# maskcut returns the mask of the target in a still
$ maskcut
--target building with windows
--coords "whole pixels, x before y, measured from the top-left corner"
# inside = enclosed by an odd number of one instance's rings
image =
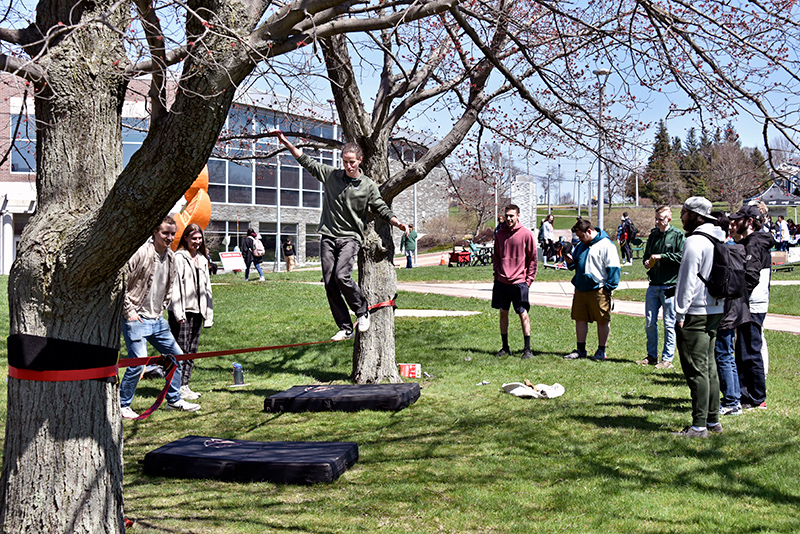
[[[206,231],[209,247],[213,252],[230,251],[241,246],[248,228],[252,227],[262,236],[267,253],[263,261],[273,262],[278,269],[282,258],[276,256],[279,241],[289,237],[296,246],[299,265],[319,261],[320,238],[317,228],[321,212],[322,196],[321,184],[307,172],[287,152],[281,152],[274,137],[252,138],[273,128],[324,138],[341,139],[341,133],[332,117],[330,106],[302,103],[302,112],[288,112],[290,102],[275,95],[248,93],[238,98],[229,113],[227,125],[208,163],[209,177],[209,195],[212,202],[211,221]],[[0,165],[0,274],[9,274],[22,230],[36,207],[35,174],[36,170],[35,147],[36,132],[32,98],[25,99],[18,83],[7,77],[0,79],[0,129],[7,134],[0,137],[0,153],[8,153],[8,159]],[[392,207],[402,221],[413,222],[419,234],[425,233],[425,222],[448,214],[447,185],[444,169],[437,169],[424,180],[395,198]],[[148,125],[144,82],[132,82],[123,110],[123,156],[125,165],[145,138]],[[422,154],[427,140],[415,132],[395,141],[391,156],[393,166],[412,162]],[[303,148],[304,152],[324,163],[339,166],[339,150]]]

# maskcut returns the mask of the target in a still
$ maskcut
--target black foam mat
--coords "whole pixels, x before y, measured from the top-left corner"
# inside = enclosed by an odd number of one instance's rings
[[[407,407],[420,397],[420,387],[418,383],[402,383],[396,384],[349,385],[319,385],[297,386],[266,398],[264,408],[266,412],[344,411],[349,412],[362,410],[397,411]]]
[[[275,483],[296,484],[330,483],[335,480],[358,460],[358,444],[353,442],[270,442],[231,440],[197,436],[186,436],[147,453],[144,459],[144,473],[150,475],[183,478],[206,478],[241,482],[266,481]]]

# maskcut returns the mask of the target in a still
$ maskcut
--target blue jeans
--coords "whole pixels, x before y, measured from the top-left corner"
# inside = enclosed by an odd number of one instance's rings
[[[665,298],[665,291],[673,286],[650,285],[647,290],[645,307],[646,321],[645,327],[647,338],[647,355],[654,360],[658,360],[658,317],[659,307],[662,311],[664,327],[664,343],[662,353],[662,361],[670,362],[674,359],[675,341],[675,318],[674,297]]]
[[[726,407],[737,406],[740,402],[740,393],[739,380],[735,358],[735,354],[734,345],[736,330],[732,329],[726,330],[720,329],[717,334],[715,346],[715,356],[720,385],[720,391],[722,395],[721,406]]]
[[[149,319],[143,318],[139,321],[124,321],[122,330],[129,358],[142,358],[147,357],[147,344],[148,340],[162,355],[179,355],[183,353],[171,333],[168,323],[162,316],[157,319]],[[123,408],[131,405],[142,372],[143,366],[127,367],[120,385],[120,403]],[[174,403],[180,400],[181,373],[179,366],[175,372],[166,396],[167,402]]]
[[[406,250],[405,252],[407,259],[407,263],[406,268],[410,269],[413,265],[413,257],[414,251],[410,251]]]

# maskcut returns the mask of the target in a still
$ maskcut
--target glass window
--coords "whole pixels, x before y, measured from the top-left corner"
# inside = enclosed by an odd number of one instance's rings
[[[310,208],[319,208],[321,205],[321,194],[317,192],[313,192],[303,191],[303,207]]]
[[[271,205],[273,206],[277,204],[277,189],[271,188],[265,188],[255,187],[255,204],[260,205]]]
[[[11,172],[30,173],[36,173],[35,143],[26,141],[17,140],[14,145],[14,148],[11,155]]]
[[[281,166],[290,166],[297,167],[298,163],[292,155],[283,153],[278,156]]]
[[[289,167],[281,166],[281,185],[282,189],[299,189],[299,179],[300,169],[297,167]]]
[[[320,247],[321,237],[318,233],[318,226],[316,225],[307,224],[306,227],[305,246],[306,252],[306,262],[320,262]]]
[[[277,187],[277,168],[275,164],[270,164],[256,163],[256,185],[263,187]]]
[[[210,159],[207,163],[209,172],[209,183],[215,183],[224,184],[226,180],[226,162],[221,160],[214,159]]]
[[[225,189],[225,185],[221,185],[209,184],[209,190],[208,188],[209,197],[212,202],[226,203]]]
[[[230,186],[228,189],[228,202],[231,203],[249,204],[252,203],[252,189],[249,187],[236,187]]]
[[[230,161],[228,164],[228,169],[229,173],[228,178],[228,183],[238,185],[252,185],[252,170],[249,164]]]
[[[302,173],[303,179],[303,190],[320,190],[321,183],[312,175],[304,169]]]
[[[295,190],[281,190],[280,202],[282,206],[299,206],[299,202],[300,192]]]

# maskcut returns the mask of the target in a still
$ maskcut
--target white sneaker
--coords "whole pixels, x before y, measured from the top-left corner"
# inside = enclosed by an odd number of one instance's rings
[[[191,403],[182,399],[174,403],[167,403],[166,410],[171,411],[177,411],[194,412],[200,410],[201,406],[199,404]]]
[[[361,333],[368,331],[371,321],[370,322],[369,312],[367,312],[358,318],[358,328]]]
[[[122,419],[134,420],[136,419],[140,416],[128,406],[124,406],[126,407],[121,407],[120,413],[121,412]]]
[[[259,278],[259,281],[264,282],[262,281],[266,281],[265,280],[263,276]]]
[[[343,329],[339,331],[330,339],[333,341],[341,341],[346,339],[350,339],[354,336],[352,331],[345,330]]]
[[[198,399],[202,394],[195,392],[190,389],[188,385],[184,386],[181,386],[180,391],[181,398],[184,400],[194,400]]]

